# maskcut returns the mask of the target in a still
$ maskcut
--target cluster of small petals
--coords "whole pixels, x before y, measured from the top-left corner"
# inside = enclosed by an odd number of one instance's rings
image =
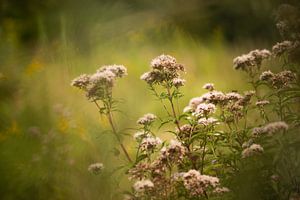
[[[268,124],[265,126],[264,127],[266,133],[267,131],[267,133],[272,135],[282,130],[286,130],[284,131],[288,130],[289,127],[288,124],[282,121],[277,121],[279,122],[272,122]]]
[[[85,74],[81,75],[73,80],[71,84],[71,85],[79,88],[85,91],[88,99],[93,100],[105,99],[111,96],[112,88],[116,79],[124,76],[127,75],[127,71],[125,67],[122,65],[108,65],[110,66],[105,66],[101,68],[95,73],[91,75],[87,75]]]
[[[167,55],[160,55],[152,60],[150,66],[151,64],[151,71],[144,73],[140,78],[150,85],[163,83],[165,81],[169,83],[170,81],[175,87],[179,87],[184,85],[185,84],[185,80],[181,79],[180,76],[179,72],[183,72],[185,70],[183,65],[178,63],[174,57]]]
[[[125,67],[122,65],[107,65],[109,66],[104,66],[98,69],[97,72],[111,71],[116,77],[120,77],[120,78],[125,76],[127,75],[127,71],[126,67]]]
[[[91,75],[90,80],[91,83],[95,85],[100,84],[105,84],[111,86],[113,85],[116,75],[112,72],[110,71],[104,71],[100,72],[96,72],[95,74]]]
[[[195,114],[201,116],[208,116],[210,114],[214,113],[216,109],[216,106],[214,104],[210,103],[202,103],[198,105],[195,111]]]
[[[218,120],[216,118],[210,117],[208,118],[201,118],[198,120],[198,124],[206,126],[214,125],[218,124]]]
[[[264,127],[256,127],[252,129],[252,134],[254,137],[258,137],[266,133],[266,131]]]
[[[284,71],[278,73],[274,76],[272,80],[272,84],[274,88],[283,88],[287,87],[293,82],[296,80],[296,77],[295,73],[292,72],[288,70],[284,70]]]
[[[154,58],[151,62],[151,66],[154,70],[155,69],[162,71],[176,71],[181,70],[179,71],[184,71],[184,67],[180,64],[178,64],[175,58],[169,55],[164,55],[164,54]]]
[[[231,191],[226,187],[218,187],[214,189],[214,193],[219,194],[223,194]]]
[[[138,164],[137,164],[132,168],[128,171],[129,177],[130,180],[137,179],[141,179],[145,178],[145,174],[149,171],[150,167],[148,163],[139,162]]]
[[[226,100],[226,96],[223,92],[217,91],[211,91],[213,92],[206,93],[201,96],[203,102],[214,103],[214,104],[219,103],[221,103],[225,101]]]
[[[260,80],[265,81],[272,85],[273,87],[277,89],[279,88],[283,88],[287,87],[296,80],[296,76],[295,73],[291,72],[292,71],[286,70],[282,71],[276,74],[272,73],[270,70],[262,73],[260,77]]]
[[[149,151],[153,150],[159,145],[162,143],[161,139],[157,137],[149,136],[150,137],[146,137],[142,139],[140,146],[142,151]]]
[[[183,86],[184,86],[186,81],[183,79],[179,78],[175,78],[172,80],[172,84],[177,88]]]
[[[272,53],[273,55],[278,57],[279,56],[280,56],[286,52],[287,52],[291,49],[293,48],[293,42],[289,41],[285,40],[287,41],[279,42],[281,43],[276,43],[272,48]]]
[[[133,187],[136,193],[137,193],[141,195],[145,194],[147,192],[151,191],[154,187],[154,185],[152,181],[147,179],[143,179],[145,180],[141,180],[134,183]]]
[[[137,132],[133,135],[133,137],[134,139],[138,141],[139,141],[145,137],[149,136],[143,131],[139,131]]]
[[[236,92],[229,92],[231,93],[226,93],[226,99],[229,100],[233,100],[237,101],[238,100],[243,99],[243,96],[239,94]]]
[[[287,131],[289,127],[287,123],[282,121],[277,121],[279,122],[273,122],[269,123],[266,125],[262,127],[258,127],[254,128],[253,127],[252,134],[254,137],[258,137],[262,135],[267,134],[270,136],[271,136],[281,131]]]
[[[204,195],[204,194],[208,188],[216,188],[219,184],[219,179],[216,177],[205,175],[201,175],[199,171],[193,169],[183,174],[182,179],[183,177],[183,182],[184,186],[191,196],[199,196]]]
[[[251,91],[253,90],[244,92],[244,97],[243,97],[237,101],[237,104],[241,106],[246,106],[248,103],[249,105],[249,103],[251,99],[253,95],[254,97],[255,91]]]
[[[202,88],[207,90],[212,91],[214,90],[214,84],[212,83],[208,83],[204,84]]]
[[[187,110],[192,110],[196,109],[199,104],[203,103],[203,101],[202,97],[195,97],[191,99],[187,108],[185,112],[189,111]]]
[[[241,56],[236,57],[233,61],[234,67],[236,69],[246,70],[250,67],[256,66],[260,66],[262,62],[262,60],[269,58],[271,55],[270,51],[266,50],[267,49],[259,50],[258,49],[250,52]]]
[[[267,81],[273,78],[274,74],[274,73],[269,70],[268,71],[264,71],[260,76],[260,80],[265,81]]]
[[[262,107],[271,103],[267,100],[261,100],[256,102],[256,106]]]
[[[161,149],[161,157],[163,160],[167,160],[175,163],[177,162],[181,162],[183,159],[186,152],[186,150],[182,143],[176,140],[171,140],[169,145],[168,146]]]
[[[258,155],[264,152],[263,146],[262,148],[261,145],[257,144],[252,144],[251,146],[243,150],[242,154],[242,158],[245,158],[250,157],[256,155]]]
[[[189,113],[193,111],[193,108],[190,106],[186,106],[183,110],[184,113]]]
[[[150,85],[154,84],[155,83],[159,83],[163,81],[164,79],[163,75],[158,71],[156,70],[152,70],[154,71],[147,72],[143,74],[140,78],[142,80],[143,80]]]
[[[102,163],[96,163],[89,165],[88,170],[89,171],[92,173],[97,174],[98,174],[103,170],[104,166]]]
[[[89,84],[90,80],[90,76],[86,74],[83,74],[78,77],[72,80],[71,85],[71,86],[78,87],[80,89],[86,89],[86,88]]]
[[[196,110],[199,105],[203,103],[207,103],[214,104],[223,103],[226,101],[227,101],[226,95],[222,92],[213,90],[213,91],[206,93],[199,97],[195,97],[190,100],[189,104],[184,110],[184,112],[192,112]]]
[[[143,125],[146,126],[144,125],[149,125],[153,122],[154,122],[157,117],[153,114],[149,113],[147,114],[146,114],[142,117],[137,120],[137,124]]]

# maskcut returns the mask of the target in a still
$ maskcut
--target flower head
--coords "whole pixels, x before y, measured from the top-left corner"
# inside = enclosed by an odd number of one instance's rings
[[[175,87],[179,87],[184,85],[185,80],[181,79],[180,76],[180,72],[182,72],[185,70],[183,65],[178,63],[174,57],[167,55],[160,55],[152,60],[150,65],[151,67],[151,71],[144,73],[141,77],[141,79],[145,81],[150,85],[156,84],[160,84],[164,82],[172,83]]]
[[[108,66],[104,66],[98,69],[97,72],[101,72],[108,71],[112,72],[116,77],[120,77],[120,78],[127,75],[127,71],[126,67],[125,67],[122,65],[106,65]]]
[[[272,47],[272,54],[277,57],[278,57],[292,49],[293,45],[293,42],[289,41],[285,40],[287,41],[285,41],[278,43]]]
[[[199,196],[204,195],[208,188],[216,188],[219,184],[219,179],[216,177],[205,175],[201,175],[199,171],[193,169],[183,174],[183,180],[184,186],[191,196]]]
[[[143,195],[148,192],[152,190],[154,187],[154,185],[152,181],[147,179],[142,179],[144,180],[137,181],[133,186],[133,187],[135,191],[138,195]]]
[[[89,171],[92,173],[97,174],[98,174],[103,170],[104,166],[102,163],[96,163],[89,165],[88,170]]]
[[[233,60],[234,68],[238,70],[239,69],[246,71],[248,71],[255,66],[259,68],[263,60],[269,58],[271,55],[270,51],[266,50],[267,49],[259,50],[258,49],[256,50],[251,51],[247,54],[246,54],[237,57]]]
[[[210,118],[201,118],[198,120],[198,124],[205,126],[216,125],[218,124],[218,120],[212,117],[208,117]]]
[[[146,114],[142,117],[137,120],[137,124],[144,125],[144,126],[149,125],[154,122],[154,120],[157,118],[154,114],[148,113]]]
[[[186,152],[186,150],[182,143],[176,140],[171,140],[169,145],[168,146],[161,149],[161,155],[160,155],[162,160],[168,161],[170,162],[177,163],[182,161]]]
[[[267,100],[261,100],[256,102],[256,106],[261,107],[265,106],[266,105],[270,104],[271,103]]]
[[[144,138],[143,138],[140,144],[141,150],[144,151],[153,151],[158,145],[162,143],[161,139],[157,137],[149,136]]]
[[[76,87],[80,89],[86,89],[86,88],[90,82],[90,76],[86,74],[83,74],[78,77],[72,80],[71,85],[72,86]]]
[[[101,100],[109,98],[111,98],[112,90],[116,78],[122,77],[126,75],[127,75],[127,71],[125,67],[122,65],[110,65],[108,66],[104,66],[97,70],[97,72],[91,75],[89,75],[83,74],[76,78],[72,81],[71,85],[79,88],[86,92],[86,95],[88,99],[93,101],[97,100]]]
[[[195,111],[195,114],[198,116],[208,116],[210,114],[214,113],[216,109],[216,106],[214,104],[210,103],[202,103],[198,105]]]
[[[172,81],[173,85],[177,88],[180,88],[178,87],[184,86],[186,81],[184,79],[178,78],[174,78]]]
[[[261,145],[257,144],[252,144],[251,146],[243,150],[242,154],[242,158],[245,158],[250,157],[256,155],[258,155],[264,152],[263,146],[262,148]]]

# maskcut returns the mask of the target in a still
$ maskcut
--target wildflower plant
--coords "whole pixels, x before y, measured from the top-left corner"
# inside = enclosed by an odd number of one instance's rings
[[[128,161],[131,162],[131,159],[126,149],[121,140],[120,134],[117,130],[113,120],[113,112],[116,111],[115,105],[117,101],[113,98],[112,91],[113,87],[117,78],[121,78],[127,75],[127,69],[122,65],[107,65],[109,66],[104,66],[100,68],[93,74],[89,75],[85,74],[81,75],[73,80],[71,84],[72,86],[76,87],[85,92],[87,99],[94,103],[97,107],[100,114],[106,116],[111,126],[113,134],[114,134],[120,146]]]
[[[299,50],[299,29],[292,23],[277,15],[279,31],[283,34],[284,41],[275,44],[271,50],[261,49],[254,50],[233,59],[233,68],[246,73],[251,90],[242,92],[234,91],[219,91],[213,83],[207,83],[202,86],[207,92],[191,99],[186,107],[180,112],[176,109],[178,101],[183,95],[180,89],[186,84],[182,76],[185,71],[185,66],[177,62],[175,58],[169,55],[161,55],[153,59],[150,64],[150,70],[141,76],[141,80],[145,82],[154,96],[158,99],[165,111],[167,117],[162,118],[150,113],[146,114],[137,120],[138,131],[133,135],[136,145],[135,156],[130,157],[121,140],[112,119],[112,113],[115,109],[115,102],[112,95],[112,89],[117,78],[127,75],[125,66],[114,65],[101,67],[94,75],[82,75],[72,81],[72,85],[84,91],[88,99],[95,103],[101,115],[106,115],[122,149],[129,162],[127,174],[133,183],[132,190],[126,193],[126,199],[195,199],[239,198],[237,189],[243,186],[232,184],[237,176],[250,167],[253,162],[265,172],[263,178],[270,179],[266,187],[272,188],[276,198],[288,199],[291,195],[300,195],[300,178],[293,175],[300,163],[292,160],[289,155],[294,155],[296,160],[300,156],[295,146],[300,141],[296,134],[300,124],[299,105],[300,92],[299,63],[293,57]],[[159,128],[168,123],[170,127],[167,132],[173,134],[173,139],[164,141],[157,137],[156,121],[160,121]],[[279,67],[267,68],[265,63],[270,62],[276,63]],[[272,164],[266,164],[263,158],[267,154]],[[289,6],[279,9],[294,9]],[[293,29],[293,33],[285,29]],[[232,194],[231,190],[237,192],[237,194]]]

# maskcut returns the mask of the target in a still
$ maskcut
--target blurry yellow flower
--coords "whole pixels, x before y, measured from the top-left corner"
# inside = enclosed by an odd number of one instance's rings
[[[20,134],[20,131],[17,121],[13,120],[15,121],[12,121],[11,125],[8,129],[8,131],[7,129],[8,134],[16,135]]]
[[[35,73],[39,72],[43,67],[43,65],[41,61],[34,58],[31,62],[26,68],[25,70],[25,74],[31,76],[29,75],[33,75]]]

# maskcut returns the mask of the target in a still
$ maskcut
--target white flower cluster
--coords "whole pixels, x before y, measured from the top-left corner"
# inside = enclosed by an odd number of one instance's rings
[[[277,121],[279,122],[272,122],[262,127],[257,127],[252,130],[252,133],[254,137],[256,137],[260,136],[264,134],[268,134],[270,136],[275,134],[283,130],[283,131],[287,131],[289,127],[287,123],[282,121]]]
[[[76,78],[71,82],[71,85],[85,91],[86,93],[87,98],[93,101],[96,100],[102,100],[111,96],[112,88],[116,79],[116,78],[120,78],[126,75],[127,75],[127,69],[122,65],[110,65],[108,66],[104,66],[97,70],[96,73],[90,75],[84,74],[83,74]]]
[[[191,111],[196,109],[199,104],[204,103],[211,103],[216,104],[224,102],[226,100],[226,96],[223,92],[217,91],[213,90],[215,91],[213,91],[206,93],[199,97],[195,97],[190,100],[188,107]]]
[[[136,141],[140,141],[144,138],[147,137],[147,133],[143,131],[140,131],[136,132],[133,136],[133,137]]]
[[[260,80],[263,81],[264,81],[272,85],[275,89],[286,88],[290,86],[296,79],[296,74],[288,70],[285,70],[280,72],[276,74],[273,73],[269,70],[264,72],[260,75]]]
[[[171,140],[169,145],[167,147],[163,147],[161,150],[161,157],[162,161],[167,161],[175,163],[181,162],[183,160],[184,156],[186,153],[186,149],[182,144],[182,143],[176,140]]]
[[[293,48],[293,42],[289,41],[285,40],[287,41],[279,42],[281,43],[276,43],[272,48],[272,53],[273,55],[278,57],[282,55],[286,52],[287,52]]]
[[[133,186],[133,187],[135,191],[138,195],[139,197],[139,195],[143,195],[148,192],[152,190],[154,186],[153,182],[152,181],[147,179],[142,179],[144,180],[137,181]]]
[[[219,124],[217,119],[212,117],[208,117],[210,118],[201,118],[198,120],[198,124],[205,126],[208,126],[215,125]]]
[[[266,105],[270,104],[271,103],[267,100],[261,100],[256,102],[256,106],[261,107],[265,106]]]
[[[146,114],[137,120],[137,124],[142,125],[144,126],[149,125],[154,122],[157,117],[153,114],[149,113]]]
[[[128,171],[129,176],[129,180],[137,179],[141,180],[139,179],[144,179],[146,176],[145,175],[148,171],[149,173],[150,167],[148,163],[140,162],[138,163],[132,168]]]
[[[142,80],[146,81],[149,85],[158,84],[165,82],[171,83],[173,85],[178,88],[179,87],[184,85],[185,84],[185,80],[180,78],[180,72],[182,72],[185,70],[183,65],[178,63],[174,57],[167,55],[160,55],[152,60],[151,63],[151,71],[144,73],[141,77]]]
[[[210,189],[214,189],[218,188],[219,184],[219,179],[216,177],[205,175],[201,175],[199,171],[192,169],[182,175],[183,181],[184,186],[191,196],[199,196],[204,195],[207,190]],[[225,193],[225,189],[221,191],[224,191]],[[227,191],[229,191],[228,188]]]
[[[248,147],[242,151],[242,158],[245,158],[261,154],[265,151],[264,150],[262,146],[258,144],[252,144],[252,145]]]
[[[210,114],[214,113],[216,109],[216,106],[214,104],[210,103],[202,103],[200,104],[199,104],[195,110],[194,114],[197,116],[205,117],[209,115]]]
[[[142,151],[150,151],[154,150],[157,146],[161,144],[162,142],[160,138],[151,136],[150,135],[142,139],[141,144],[140,142],[140,147]]]
[[[96,163],[89,165],[88,170],[89,171],[92,173],[97,174],[98,174],[104,169],[104,165],[101,163]]]
[[[260,67],[261,64],[263,60],[268,58],[271,56],[271,52],[265,49],[261,50],[257,50],[259,49],[251,51],[247,54],[245,54],[241,56],[236,57],[233,61],[234,67],[236,69],[246,70],[246,72],[250,68],[254,66]]]

